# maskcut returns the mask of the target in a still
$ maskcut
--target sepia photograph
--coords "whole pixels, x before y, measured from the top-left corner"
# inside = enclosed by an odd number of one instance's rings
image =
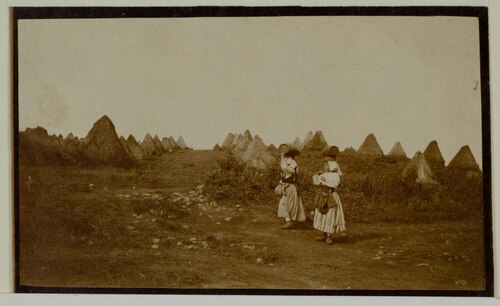
[[[14,99],[13,103],[15,256],[15,292],[347,295],[408,295],[493,296],[490,119],[487,7],[356,8],[342,7],[300,7],[24,8],[13,8]]]

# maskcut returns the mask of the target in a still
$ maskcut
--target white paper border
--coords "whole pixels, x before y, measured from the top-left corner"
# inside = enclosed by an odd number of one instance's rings
[[[494,221],[500,219],[500,210],[496,209],[494,203],[499,203],[498,186],[500,169],[499,158],[495,158],[495,152],[500,152],[500,102],[498,93],[500,89],[500,1],[475,0],[422,0],[418,1],[374,0],[331,1],[319,0],[271,0],[263,1],[251,0],[247,1],[185,0],[162,1],[158,0],[110,0],[106,1],[88,0],[61,0],[57,1],[23,0],[0,0],[0,45],[1,49],[0,90],[0,259],[0,292],[13,292],[13,250],[12,239],[13,231],[12,224],[11,145],[10,141],[11,131],[10,57],[9,6],[196,6],[200,5],[271,6],[289,6],[293,5],[310,6],[479,6],[489,6],[490,81],[491,113],[493,210]],[[16,302],[25,305],[64,305],[69,304],[86,305],[91,304],[106,305],[112,303],[127,305],[147,302],[149,304],[164,303],[166,298],[170,302],[182,304],[201,303],[205,305],[219,305],[226,303],[248,305],[266,301],[279,305],[302,304],[309,302],[321,303],[335,302],[344,305],[357,305],[368,302],[378,305],[395,305],[403,303],[407,305],[440,305],[451,303],[457,306],[474,304],[492,305],[499,300],[484,298],[427,298],[415,297],[411,298],[389,297],[378,298],[342,297],[293,297],[203,296],[145,296],[87,295],[83,296],[67,295],[0,295],[0,304],[10,305]],[[500,241],[497,232],[496,222],[493,221],[494,239],[495,250]],[[494,255],[495,263],[499,263],[500,256],[497,251]],[[500,279],[499,269],[495,269],[495,280]],[[495,292],[500,292],[499,282],[495,281]]]

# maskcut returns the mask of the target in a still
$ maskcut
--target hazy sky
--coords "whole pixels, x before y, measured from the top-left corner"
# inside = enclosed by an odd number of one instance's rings
[[[112,119],[120,135],[132,134],[141,140],[147,132],[161,136],[182,134],[188,145],[198,148],[211,148],[216,142],[221,143],[228,132],[242,132],[247,128],[261,136],[266,143],[290,142],[297,136],[303,139],[308,130],[322,130],[330,144],[358,147],[369,133],[374,133],[386,154],[396,141],[400,141],[409,156],[424,148],[432,140],[436,138],[447,163],[462,145],[469,144],[477,160],[481,166],[481,111],[480,80],[478,19],[470,17],[331,17],[186,18],[47,20],[21,20],[19,26],[20,128],[43,126],[51,133],[85,136],[95,121],[105,114]]]

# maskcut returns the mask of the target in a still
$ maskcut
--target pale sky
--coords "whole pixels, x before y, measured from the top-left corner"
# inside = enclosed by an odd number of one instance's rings
[[[80,137],[85,136],[95,121],[106,113],[113,121],[119,135],[132,134],[141,140],[147,132],[161,136],[183,136],[188,145],[198,148],[209,148],[223,141],[228,132],[242,132],[246,129],[261,136],[266,143],[291,142],[297,135],[302,139],[309,130],[322,130],[328,142],[343,148],[352,145],[356,150],[369,133],[375,134],[384,152],[388,153],[395,142],[399,140],[410,157],[418,150],[423,151],[431,140],[436,138],[447,164],[463,144],[469,144],[477,161],[481,166],[481,109],[480,82],[478,19],[473,17],[370,17],[331,16],[327,17],[286,17],[111,19],[19,20],[19,112],[20,128],[43,126],[51,133],[67,135],[70,131]]]

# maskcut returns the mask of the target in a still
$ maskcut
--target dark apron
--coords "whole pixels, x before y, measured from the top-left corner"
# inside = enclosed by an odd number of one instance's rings
[[[317,210],[322,214],[326,214],[332,208],[336,206],[336,204],[332,194],[335,192],[335,188],[331,188],[326,186],[319,186],[314,200],[314,205]]]

